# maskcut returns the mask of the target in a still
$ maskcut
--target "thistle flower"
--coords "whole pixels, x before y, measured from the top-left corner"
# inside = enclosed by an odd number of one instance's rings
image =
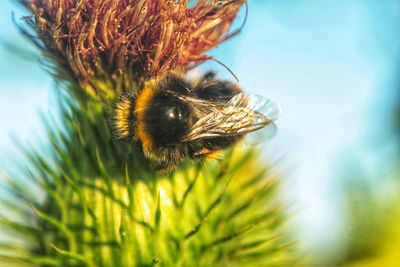
[[[11,197],[1,196],[0,201],[4,207],[16,211],[18,219],[8,216],[0,216],[0,226],[14,232],[21,242],[1,244],[0,258],[5,262],[18,261],[38,266],[180,266],[283,266],[292,262],[292,250],[283,234],[285,211],[275,196],[279,185],[278,176],[267,167],[261,167],[254,150],[228,150],[219,161],[201,163],[188,161],[170,175],[154,172],[136,146],[119,142],[110,132],[107,111],[103,100],[112,100],[124,89],[138,87],[143,80],[176,69],[187,70],[210,58],[203,53],[238,33],[229,31],[232,22],[244,0],[212,1],[200,0],[192,4],[186,1],[162,0],[24,0],[22,4],[32,13],[26,20],[36,33],[21,28],[41,50],[46,58],[53,64],[55,79],[64,82],[69,94],[65,97],[61,96],[61,126],[51,120],[46,123],[51,149],[46,153],[26,151],[28,171],[21,177],[10,177],[3,187]],[[25,184],[29,181],[41,189],[41,195],[36,197]]]
[[[238,30],[228,34],[232,22],[241,6],[245,0],[230,0],[221,2],[201,0],[188,7],[188,0],[174,1],[168,0],[51,0],[26,0],[21,2],[34,14],[27,21],[34,28],[40,41],[36,41],[37,45],[64,71],[69,74],[69,78],[76,79],[84,90],[93,95],[104,93],[111,97],[123,87],[134,87],[141,81],[164,73],[177,68],[186,69],[213,58],[204,54],[205,52],[238,33]]]

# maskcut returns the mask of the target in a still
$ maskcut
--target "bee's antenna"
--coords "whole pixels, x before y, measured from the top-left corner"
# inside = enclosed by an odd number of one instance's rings
[[[221,41],[222,42],[233,37],[241,32],[245,25],[247,21],[249,10],[248,4],[247,0],[244,0],[245,6],[245,16],[243,21],[240,27],[224,37]]]
[[[235,78],[235,79],[239,84],[239,80],[238,78],[230,68],[226,65],[220,61],[214,58],[212,58],[212,60],[219,64],[229,71],[231,75]]]
[[[240,27],[232,33],[225,37],[224,39],[228,39],[241,32],[245,25],[247,21],[249,9],[247,0],[244,0],[245,6],[245,16],[243,21]],[[235,79],[238,83],[239,81],[239,79],[229,67],[220,61],[214,58],[211,59],[228,70]]]
[[[238,31],[241,32],[244,27],[247,21],[249,9],[247,0],[244,0],[245,6],[245,16],[243,21]]]

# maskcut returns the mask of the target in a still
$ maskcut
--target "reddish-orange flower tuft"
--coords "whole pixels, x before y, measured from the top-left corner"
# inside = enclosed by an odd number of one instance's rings
[[[31,22],[35,27],[39,38],[44,45],[46,53],[50,52],[51,56],[66,71],[79,81],[85,88],[97,93],[102,88],[92,80],[108,77],[112,79],[140,81],[144,79],[158,75],[177,68],[186,69],[197,63],[212,59],[204,53],[237,33],[228,33],[232,22],[241,6],[245,0],[227,0],[223,1],[200,0],[196,1],[180,0],[24,0],[23,4],[33,13]]]

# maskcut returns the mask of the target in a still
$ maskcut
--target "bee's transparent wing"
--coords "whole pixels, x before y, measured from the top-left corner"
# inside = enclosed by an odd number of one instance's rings
[[[242,135],[244,134],[255,131],[273,123],[279,117],[281,110],[279,106],[267,98],[254,95],[250,95],[241,93],[235,96],[226,104],[218,108],[197,121],[192,128],[190,133],[184,137],[183,141],[198,140],[196,139],[207,138]]]
[[[280,106],[275,103],[269,99],[261,96],[254,95],[250,95],[248,98],[249,103],[248,105],[262,114],[266,114],[273,122],[260,129],[247,135],[246,135],[242,142],[246,146],[254,146],[259,145],[272,138],[277,134],[278,128],[274,122],[280,117],[281,111]]]
[[[263,128],[259,130],[250,133],[246,135],[240,143],[243,147],[252,147],[264,144],[267,140],[271,139],[276,135],[278,131],[278,126],[274,123],[270,123],[272,124],[267,125]]]
[[[245,100],[247,100],[247,107],[255,111],[255,112],[273,122],[277,120],[280,117],[281,113],[281,109],[279,105],[272,101],[268,98],[261,96],[249,94],[245,96]]]

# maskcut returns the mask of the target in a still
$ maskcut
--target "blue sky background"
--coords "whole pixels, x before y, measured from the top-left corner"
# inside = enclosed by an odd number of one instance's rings
[[[345,168],[347,157],[357,157],[356,163],[371,162],[385,148],[370,145],[386,138],[390,108],[395,101],[399,58],[400,2],[388,0],[377,1],[369,0],[312,0],[249,0],[249,14],[246,26],[241,34],[212,52],[221,61],[230,67],[239,78],[242,86],[246,91],[271,98],[282,106],[283,114],[278,123],[278,133],[275,138],[265,144],[264,149],[268,155],[283,156],[281,169],[287,174],[284,195],[293,205],[296,215],[293,222],[307,247],[317,243],[320,248],[333,243],[341,238],[340,231],[345,219],[340,216],[340,185],[346,177],[341,168]],[[48,113],[53,103],[52,80],[31,53],[13,54],[5,46],[0,46],[0,168],[6,166],[17,152],[9,135],[15,135],[20,140],[34,144],[45,144],[46,142],[38,111]],[[22,47],[29,50],[30,46],[17,32],[11,20],[11,12],[16,10],[9,1],[2,1],[0,8],[0,38],[15,47]],[[214,63],[207,63],[201,68],[217,70],[221,77],[232,79],[228,72]],[[371,172],[378,172],[371,163]],[[21,12],[16,12],[16,19],[20,17]],[[238,26],[243,13],[237,21]]]

